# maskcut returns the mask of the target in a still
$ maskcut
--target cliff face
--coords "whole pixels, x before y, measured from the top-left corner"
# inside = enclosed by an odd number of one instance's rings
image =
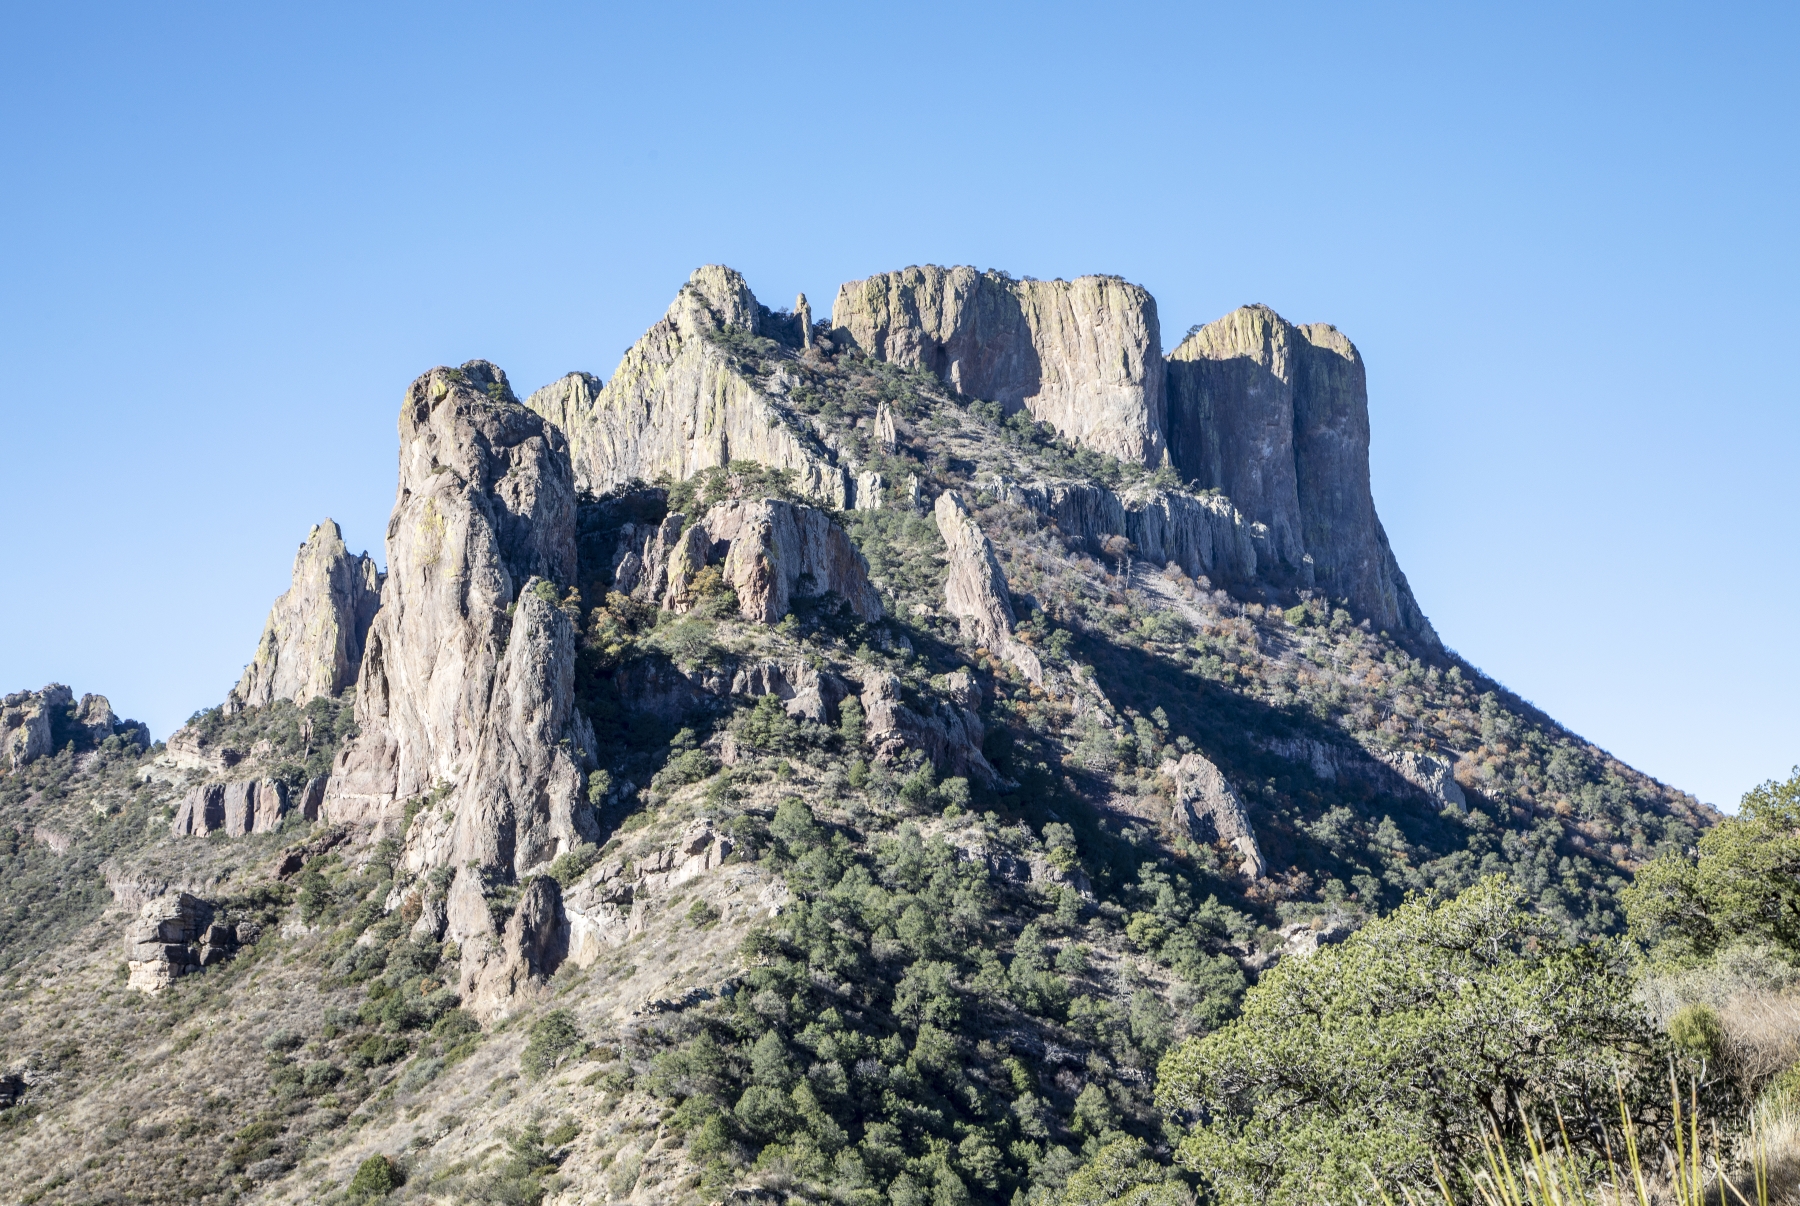
[[[577,486],[600,493],[633,479],[682,479],[740,458],[794,471],[801,491],[835,508],[851,505],[850,488],[844,475],[734,362],[733,341],[748,337],[798,342],[792,319],[784,322],[761,307],[740,274],[721,266],[697,268],[666,313],[627,353],[605,387],[589,374],[575,372],[537,391],[525,403],[568,435]]]
[[[1168,366],[1169,444],[1174,465],[1186,480],[1225,493],[1249,523],[1265,527],[1259,576],[1279,586],[1316,589],[1332,598],[1343,598],[1378,627],[1436,639],[1398,567],[1374,508],[1368,469],[1369,428],[1366,381],[1360,356],[1348,339],[1328,324],[1294,326],[1265,306],[1248,305],[1194,332],[1170,354]]]
[[[436,369],[412,383],[400,412],[400,486],[387,537],[389,574],[364,657],[356,714],[360,735],[338,757],[327,793],[326,816],[335,822],[395,822],[405,801],[436,792],[446,806],[419,813],[408,836],[408,862],[425,866],[472,862],[509,876],[550,858],[573,839],[585,813],[579,780],[593,740],[572,707],[573,637],[569,620],[553,602],[575,578],[575,494],[567,444],[560,431],[515,401],[502,372],[475,360],[457,369]]]
[[[926,368],[964,395],[999,402],[1010,411],[1022,408],[1077,442],[1126,461],[1155,466],[1164,456],[1163,366],[1155,300],[1142,288],[1112,276],[1085,276],[1072,281],[1016,281],[999,273],[926,265],[841,285],[833,309],[833,324],[869,354],[893,363]]]
[[[330,518],[312,528],[295,558],[290,589],[275,601],[254,657],[232,694],[237,706],[261,707],[280,697],[302,705],[318,695],[335,695],[355,682],[362,657],[365,636],[379,604],[382,576],[367,554],[351,556],[336,524]]]

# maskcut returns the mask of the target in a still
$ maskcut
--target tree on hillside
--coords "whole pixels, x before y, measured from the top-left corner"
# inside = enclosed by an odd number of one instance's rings
[[[1739,941],[1765,941],[1791,957],[1800,958],[1800,767],[1786,782],[1767,781],[1743,796],[1740,812],[1707,831],[1699,840],[1696,855],[1670,851],[1643,868],[1622,895],[1633,938],[1666,958],[1705,957]]]
[[[1388,1186],[1432,1187],[1434,1157],[1449,1168],[1479,1160],[1483,1133],[1497,1131],[1510,1142],[1521,1139],[1521,1110],[1543,1117],[1559,1107],[1575,1145],[1598,1154],[1602,1128],[1618,1120],[1617,1083],[1648,1096],[1659,1067],[1654,1033],[1633,999],[1622,949],[1615,943],[1567,945],[1554,925],[1523,910],[1521,892],[1494,876],[1441,905],[1416,897],[1337,946],[1278,964],[1246,995],[1242,1017],[1221,1030],[1180,1045],[1161,1064],[1157,1100],[1167,1113],[1190,1124],[1177,1156],[1227,1205],[1368,1200],[1372,1173]]]

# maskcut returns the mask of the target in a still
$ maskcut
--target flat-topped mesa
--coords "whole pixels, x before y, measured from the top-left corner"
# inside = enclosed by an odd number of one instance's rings
[[[1084,276],[1072,281],[1015,280],[998,272],[925,265],[842,284],[834,302],[832,323],[867,353],[893,363],[926,368],[964,395],[1000,403],[1008,412],[1024,409],[1075,441],[1120,459],[1155,467],[1165,457],[1164,369],[1155,301],[1146,290],[1114,276]]]
[[[594,834],[581,788],[594,746],[591,731],[574,707],[573,628],[558,602],[576,576],[575,492],[566,440],[558,429],[517,402],[499,369],[476,360],[457,369],[436,368],[410,385],[401,410],[399,488],[386,542],[389,570],[380,610],[368,633],[356,706],[359,734],[335,760],[324,809],[329,821],[398,827],[406,802],[436,792],[442,806],[420,811],[407,834],[406,869],[473,863],[504,878],[523,873]]]
[[[335,696],[357,680],[367,631],[380,604],[382,576],[368,554],[350,555],[337,524],[328,518],[311,529],[294,560],[290,589],[274,602],[254,657],[228,699],[228,711],[241,706],[262,707],[279,698],[303,705],[319,695]]]
[[[742,336],[763,336],[799,348],[806,336],[799,320],[774,314],[759,304],[740,274],[722,266],[705,266],[694,271],[663,318],[628,350],[608,384],[586,373],[572,373],[533,393],[525,405],[556,424],[569,439],[576,486],[599,494],[632,480],[683,480],[703,470],[747,459],[794,471],[797,489],[827,505],[842,509],[853,501],[847,477],[803,431],[793,426],[734,360],[730,342]]]
[[[1276,586],[1317,589],[1332,599],[1343,598],[1378,627],[1437,641],[1397,564],[1376,513],[1370,487],[1368,453],[1370,434],[1364,366],[1353,344],[1327,324],[1294,326],[1266,306],[1245,306],[1190,334],[1169,356],[1167,378],[1171,460],[1185,479],[1225,493],[1249,522],[1266,526],[1266,551],[1258,560],[1258,575]]]

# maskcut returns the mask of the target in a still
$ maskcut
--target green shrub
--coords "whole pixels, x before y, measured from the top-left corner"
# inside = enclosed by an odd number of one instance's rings
[[[577,1058],[586,1051],[587,1045],[572,1015],[567,1010],[555,1010],[532,1024],[527,1045],[521,1056],[521,1069],[528,1077],[540,1078],[568,1059]]]
[[[1181,1142],[1180,1159],[1207,1179],[1223,1206],[1354,1201],[1368,1196],[1371,1174],[1390,1186],[1429,1192],[1434,1186],[1433,1162],[1478,1164],[1485,1132],[1497,1125],[1509,1146],[1522,1143],[1521,1103],[1556,1103],[1578,1148],[1598,1158],[1595,1137],[1618,1120],[1617,1076],[1633,1105],[1644,1103],[1660,1068],[1654,1036],[1641,1016],[1622,952],[1614,943],[1572,946],[1546,921],[1522,911],[1520,891],[1494,876],[1441,906],[1415,899],[1336,946],[1277,964],[1246,994],[1242,1016],[1213,1035],[1184,1042],[1162,1062],[1156,1100],[1167,1111],[1207,1118]],[[1506,1103],[1493,1113],[1477,1103]]]
[[[1726,1037],[1721,1019],[1714,1009],[1704,1003],[1692,1003],[1683,1007],[1674,1014],[1668,1025],[1669,1038],[1679,1050],[1694,1059],[1716,1067],[1725,1053]]]
[[[348,1187],[348,1193],[354,1201],[368,1201],[384,1197],[404,1183],[404,1178],[398,1166],[386,1156],[378,1154],[369,1157],[360,1164]]]

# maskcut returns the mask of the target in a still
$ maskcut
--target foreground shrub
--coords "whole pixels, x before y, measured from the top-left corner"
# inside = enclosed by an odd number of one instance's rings
[[[353,1201],[364,1202],[384,1197],[402,1184],[404,1179],[398,1167],[386,1156],[377,1154],[366,1158],[358,1168],[349,1185],[348,1192]]]
[[[1614,943],[1568,946],[1554,925],[1523,911],[1520,891],[1496,876],[1439,906],[1416,898],[1338,946],[1277,964],[1245,997],[1243,1016],[1222,1030],[1180,1045],[1161,1065],[1157,1100],[1169,1113],[1198,1121],[1180,1146],[1180,1160],[1205,1178],[1222,1204],[1348,1202],[1369,1195],[1371,1173],[1384,1184],[1415,1190],[1435,1188],[1431,1162],[1480,1164],[1484,1134],[1492,1132],[1510,1146],[1524,1143],[1523,1113],[1561,1108],[1573,1145],[1594,1156],[1604,1152],[1603,1128],[1618,1121],[1620,1081],[1633,1104],[1653,1098],[1661,1068],[1654,1033],[1634,1001],[1622,950]]]

